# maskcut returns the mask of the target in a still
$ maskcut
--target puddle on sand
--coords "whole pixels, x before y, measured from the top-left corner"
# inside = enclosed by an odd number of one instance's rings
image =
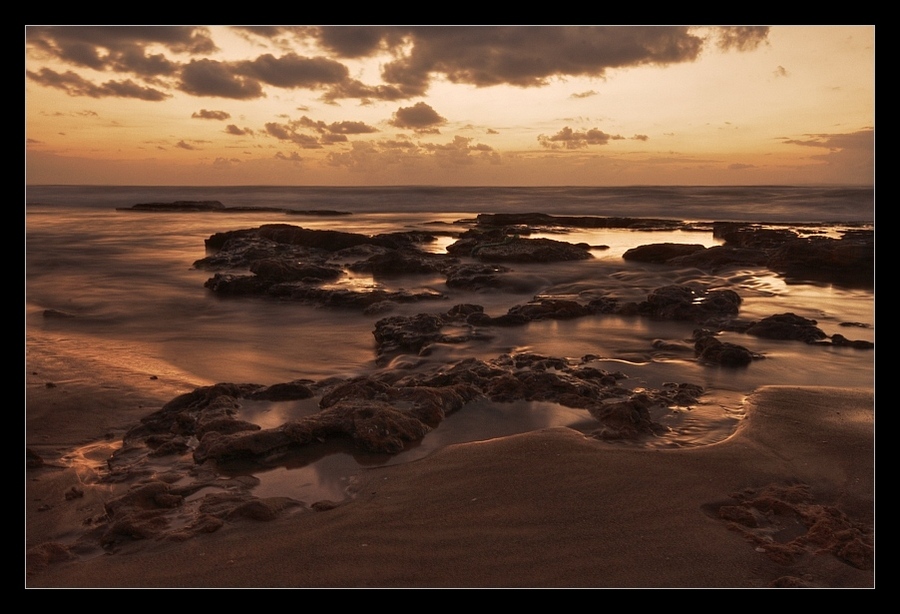
[[[481,441],[555,427],[563,426],[588,434],[600,426],[585,410],[566,407],[552,402],[528,402],[498,403],[480,398],[445,418],[437,428],[396,455],[362,453],[354,449],[349,442],[333,441],[308,446],[279,458],[272,466],[263,467],[255,463],[231,463],[219,469],[231,476],[252,475],[260,481],[252,493],[258,497],[286,496],[302,501],[307,505],[324,500],[339,502],[350,497],[347,490],[353,478],[366,468],[401,464],[421,459],[449,445]],[[743,415],[743,394],[725,392],[709,398],[689,409],[659,409],[653,418],[670,429],[666,434],[637,442],[611,442],[606,445],[652,448],[673,448],[706,445],[724,440],[733,432]],[[278,403],[251,402],[242,406],[240,418],[271,428],[283,422],[316,412],[318,399]]]

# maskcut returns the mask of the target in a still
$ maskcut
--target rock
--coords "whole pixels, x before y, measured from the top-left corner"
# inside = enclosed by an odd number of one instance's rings
[[[704,245],[696,244],[659,243],[644,245],[627,250],[623,255],[623,259],[642,262],[659,263],[664,263],[676,257],[689,255],[705,249]]]
[[[770,316],[752,325],[746,330],[746,334],[770,339],[793,340],[803,341],[811,344],[828,337],[821,329],[816,326],[817,322],[791,313],[786,313]]]
[[[586,244],[574,244],[548,239],[527,239],[513,233],[512,229],[502,228],[486,231],[474,230],[464,233],[459,240],[446,248],[449,254],[472,257],[484,262],[549,262],[583,260],[593,258]]]
[[[348,268],[356,272],[367,272],[376,277],[381,276],[442,273],[448,266],[448,257],[444,255],[421,252],[390,250],[383,253],[371,256],[367,260],[354,263]]]
[[[270,284],[297,281],[302,281],[306,283],[320,283],[337,279],[343,275],[343,271],[338,268],[298,262],[291,259],[279,259],[267,258],[254,261],[250,267],[250,271],[256,275],[258,279]]]
[[[574,301],[554,299],[541,299],[527,304],[514,306],[508,312],[508,316],[521,316],[528,321],[551,319],[569,319],[581,317],[595,313],[591,309]]]
[[[461,264],[449,267],[446,272],[446,283],[448,287],[453,288],[472,290],[479,290],[489,288],[497,288],[500,282],[502,274],[512,270],[501,265],[491,264]]]
[[[785,275],[807,279],[831,281],[862,287],[870,287],[874,285],[874,233],[853,235],[852,238],[834,239],[827,237],[798,238],[782,245],[772,251],[767,262],[769,268]]]
[[[741,301],[740,295],[731,290],[708,290],[699,286],[685,285],[671,285],[658,288],[649,294],[647,300],[637,305],[636,310],[641,315],[674,320],[684,320],[702,323],[719,323],[737,315]]]
[[[831,338],[832,345],[842,347],[851,347],[857,349],[870,349],[874,348],[874,343],[866,340],[850,340],[840,334],[834,334]]]
[[[741,345],[720,341],[707,331],[695,332],[695,352],[699,360],[705,363],[728,367],[741,367],[749,365],[754,359],[762,358]]]

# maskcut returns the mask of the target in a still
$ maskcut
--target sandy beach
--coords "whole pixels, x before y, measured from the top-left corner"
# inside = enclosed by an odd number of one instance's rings
[[[364,471],[353,487],[355,498],[323,512],[304,508],[283,511],[272,520],[237,519],[216,530],[180,541],[169,539],[134,540],[109,553],[82,554],[68,545],[102,509],[111,492],[83,462],[69,466],[54,456],[116,431],[167,399],[173,385],[149,379],[130,387],[112,378],[98,382],[72,364],[55,363],[37,348],[28,359],[27,446],[45,459],[44,467],[26,469],[26,587],[457,587],[681,587],[763,588],[781,586],[874,588],[874,398],[869,390],[801,387],[765,387],[749,397],[746,416],[733,436],[721,443],[689,449],[643,450],[604,444],[565,427],[450,447],[416,462]],[[111,451],[100,445],[94,451],[98,460]]]

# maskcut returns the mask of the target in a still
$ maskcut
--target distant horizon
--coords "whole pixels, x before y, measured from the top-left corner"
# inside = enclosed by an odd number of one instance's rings
[[[358,185],[302,184],[98,184],[86,183],[82,184],[64,183],[32,183],[24,187],[73,187],[96,188],[112,187],[133,188],[213,188],[217,189],[230,188],[369,188],[470,188],[474,189],[491,188],[505,189],[512,188],[530,189],[579,188],[591,189],[606,188],[614,189],[629,188],[667,188],[686,187],[721,188],[763,188],[767,187],[828,188],[857,188],[874,189],[876,184],[834,183],[814,183],[802,184],[798,183],[770,184],[633,184],[611,185],[494,185],[420,184],[362,184]]]

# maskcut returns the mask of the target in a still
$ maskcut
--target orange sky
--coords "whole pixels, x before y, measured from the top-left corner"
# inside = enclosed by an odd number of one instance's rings
[[[26,26],[26,183],[31,184],[203,185],[597,185],[874,183],[874,26],[686,27],[661,26],[563,27],[414,27],[410,26],[300,27]]]

